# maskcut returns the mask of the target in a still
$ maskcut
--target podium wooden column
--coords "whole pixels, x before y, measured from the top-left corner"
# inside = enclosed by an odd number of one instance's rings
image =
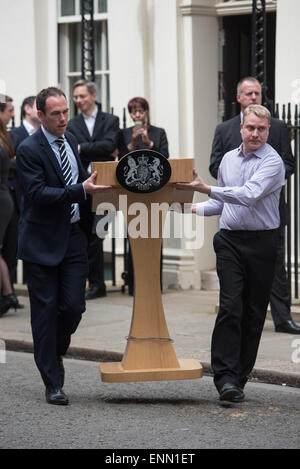
[[[126,348],[122,361],[118,362],[100,363],[101,378],[105,382],[118,382],[191,379],[201,378],[203,373],[202,366],[197,359],[177,359],[172,341],[169,335],[163,307],[160,283],[160,261],[164,220],[165,216],[161,216],[159,222],[159,230],[158,237],[151,238],[151,233],[146,237],[129,238],[133,258],[134,276],[134,301],[131,325]],[[96,194],[93,198],[93,208],[94,212],[100,202],[111,202],[119,210],[118,200],[120,195],[127,195],[127,207],[136,202],[142,202],[148,208],[148,226],[150,231],[151,223],[151,204],[165,202],[170,205],[175,202],[192,202],[193,192],[189,192],[176,190],[173,183],[178,182],[190,182],[193,178],[193,159],[168,159],[172,172],[169,182],[161,189],[155,192],[143,194],[130,192],[120,186],[116,177],[116,170],[117,162],[101,162],[92,164],[92,169],[98,171],[96,184],[110,185],[114,186],[113,193]],[[127,221],[127,227],[135,216],[127,213],[125,217]]]

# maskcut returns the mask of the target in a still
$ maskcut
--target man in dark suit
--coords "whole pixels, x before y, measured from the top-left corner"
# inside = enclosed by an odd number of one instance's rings
[[[113,115],[101,111],[100,106],[97,105],[97,89],[94,83],[86,80],[79,80],[73,86],[73,98],[77,108],[81,111],[79,115],[70,120],[68,125],[68,129],[76,137],[78,144],[78,151],[83,165],[89,173],[91,161],[113,161],[117,155],[116,151],[118,142],[119,130],[119,118]],[[90,238],[88,250],[89,266],[89,272],[88,276],[89,288],[86,292],[86,300],[106,296],[106,288],[104,280],[104,270],[103,239],[99,238],[96,233],[96,226],[101,216],[94,215],[94,220],[92,234]]]
[[[224,154],[240,145],[242,141],[240,131],[241,115],[246,107],[251,104],[261,104],[262,99],[261,86],[259,82],[253,77],[248,77],[241,79],[237,86],[237,100],[240,104],[241,110],[241,114],[236,116],[231,119],[219,124],[216,128],[212,145],[212,149],[209,169],[212,176],[217,179],[218,169]],[[270,299],[271,312],[275,326],[275,332],[285,332],[295,334],[300,334],[300,327],[295,324],[291,317],[290,310],[290,297],[285,265],[284,227],[287,222],[287,210],[283,188],[281,192],[279,210],[280,208],[281,225],[279,231],[278,253],[275,276],[271,292]],[[271,118],[268,142],[279,154],[284,162],[287,177],[294,173],[294,160],[291,149],[290,138],[288,130],[284,122],[278,119]]]
[[[86,236],[89,232],[91,216],[89,194],[109,190],[109,186],[95,186],[96,171],[88,178],[81,164],[77,151],[77,143],[72,134],[66,131],[68,119],[68,107],[64,92],[51,86],[37,94],[38,115],[42,124],[39,130],[20,144],[17,151],[17,167],[23,196],[20,219],[18,253],[18,258],[22,259],[26,267],[27,282],[31,309],[31,321],[34,344],[34,354],[36,363],[46,387],[46,399],[49,404],[68,405],[68,398],[62,389],[64,382],[64,372],[62,357],[67,351],[71,338],[71,334],[75,332],[85,308],[84,292],[88,267],[86,252]]]
[[[12,128],[10,133],[14,139],[15,136],[17,144],[21,143],[24,139],[33,134],[40,126],[40,121],[37,114],[36,101],[36,96],[29,96],[23,100],[21,107],[21,126]]]

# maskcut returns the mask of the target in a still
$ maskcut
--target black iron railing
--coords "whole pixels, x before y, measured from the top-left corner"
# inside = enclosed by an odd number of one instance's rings
[[[286,243],[286,266],[290,290],[290,296],[299,299],[299,289],[298,285],[299,275],[298,271],[299,267],[300,237],[299,215],[300,199],[300,189],[299,185],[300,177],[300,168],[299,164],[300,152],[300,104],[292,106],[291,103],[280,105],[276,104],[274,112],[270,109],[273,116],[284,121],[289,129],[293,154],[294,154],[295,167],[294,174],[288,177],[285,186],[285,195],[288,211],[288,220],[285,233]],[[232,102],[232,117],[238,113],[238,106],[236,102]]]
[[[283,120],[287,125],[290,131],[291,141],[294,156],[295,166],[294,174],[287,178],[286,187],[286,200],[288,207],[289,215],[286,230],[286,257],[287,273],[289,281],[291,297],[299,299],[299,291],[298,284],[299,276],[298,272],[299,266],[299,246],[300,242],[299,235],[299,205],[300,201],[299,180],[300,175],[299,170],[300,136],[300,110],[299,105],[292,106],[290,103],[280,106],[276,103],[274,116]]]
[[[82,44],[81,65],[82,79],[88,79],[95,82],[95,39],[94,16],[94,0],[81,0],[81,13],[82,19],[81,23],[82,33]]]

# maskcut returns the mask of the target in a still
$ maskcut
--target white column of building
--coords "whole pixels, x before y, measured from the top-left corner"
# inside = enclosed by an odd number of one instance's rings
[[[36,60],[36,74],[37,92],[46,87],[58,85],[58,70],[57,47],[58,43],[57,24],[57,2],[52,0],[44,0],[41,2],[38,0],[34,0],[35,9],[35,34],[36,40],[35,44]]]
[[[143,0],[108,0],[108,9],[109,57],[110,79],[110,91],[111,105],[114,109],[115,114],[122,118],[123,107],[126,107],[129,99],[135,96],[142,96],[148,98],[146,90],[145,64],[148,58],[147,43],[147,36],[144,25],[145,21],[145,7],[146,2]],[[132,125],[128,117],[127,126]]]
[[[20,124],[19,118],[20,112],[20,107],[24,98],[35,93],[36,87],[36,71],[35,38],[34,15],[34,0],[29,0],[25,2],[22,0],[1,0],[1,6],[2,18],[0,32],[0,62],[1,66],[0,71],[0,80],[4,81],[6,94],[12,97],[14,101],[16,119],[15,120],[16,125]]]
[[[109,55],[110,85],[110,102],[114,110],[114,114],[119,116],[121,129],[123,126],[123,109],[126,108],[127,127],[131,126],[132,122],[127,110],[127,104],[130,99],[136,96],[140,96],[149,99],[147,84],[147,76],[146,72],[148,67],[147,62],[149,53],[148,49],[147,28],[145,28],[146,16],[146,0],[108,0],[108,33]],[[121,282],[121,275],[124,270],[123,255],[123,247],[122,230],[124,223],[122,214],[118,212],[115,219],[117,231],[119,237],[116,241],[116,276],[117,282]],[[104,243],[104,249],[110,251],[110,240],[106,237]]]
[[[300,65],[299,56],[300,52],[299,29],[299,25],[300,5],[299,0],[277,0],[276,35],[276,102],[283,104],[289,102],[296,104],[300,104]]]
[[[152,52],[149,63],[149,69],[151,104],[151,120],[153,124],[166,130],[169,144],[169,153],[171,158],[179,158],[186,155],[181,154],[180,134],[181,130],[180,99],[180,79],[178,21],[179,12],[177,0],[148,0],[149,36],[150,48]],[[199,274],[196,268],[193,251],[186,248],[183,237],[183,230],[179,229],[175,238],[171,238],[167,235],[163,242],[163,286],[169,288],[173,287],[186,289],[199,284]],[[182,227],[182,216],[177,216],[177,227]],[[173,216],[167,215],[166,226],[168,225]]]
[[[194,157],[197,168],[206,181],[213,183],[208,171],[210,150],[214,129],[217,123],[218,59],[218,26],[213,0],[200,1],[156,0],[108,0],[109,24],[109,42],[111,102],[115,112],[122,119],[122,108],[132,96],[143,96],[150,101],[152,124],[164,128],[167,132],[171,157]],[[203,249],[194,251],[186,248],[182,239],[164,240],[164,285],[182,288],[200,288],[199,270],[215,268],[215,257],[212,247],[212,237],[217,228],[217,220],[207,220],[205,224]]]
[[[181,155],[194,156],[196,169],[207,183],[216,184],[215,180],[210,176],[208,168],[212,141],[215,128],[217,124],[218,94],[218,20],[215,13],[215,0],[181,0],[180,5],[181,22],[180,29],[180,39],[181,43],[180,58],[181,81],[180,96],[181,116]],[[217,217],[204,219],[204,240],[203,247],[194,251],[197,267],[200,272],[215,268],[215,256],[212,244],[212,239],[219,226]],[[205,201],[208,197],[196,194],[195,201]]]

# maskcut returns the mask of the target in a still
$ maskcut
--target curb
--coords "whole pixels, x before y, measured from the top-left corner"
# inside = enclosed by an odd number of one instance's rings
[[[254,368],[250,376],[250,379],[266,383],[300,388],[300,375],[298,374],[288,373],[260,368]],[[99,361],[103,362],[108,361],[121,361],[123,357],[122,353],[104,350],[100,350],[71,346],[68,350],[66,358],[71,358],[92,361]],[[29,341],[15,340],[13,339],[5,340],[6,350],[11,351],[33,353],[33,343]],[[203,372],[208,375],[213,375],[210,363],[201,361],[203,368]]]
[[[122,353],[103,350],[90,349],[86,348],[78,347],[74,347],[70,346],[67,352],[66,358],[70,358],[86,360],[91,361],[121,361],[123,356]],[[33,353],[33,343],[29,341],[18,340],[12,339],[5,339],[6,349],[8,351],[24,352],[29,353]]]

